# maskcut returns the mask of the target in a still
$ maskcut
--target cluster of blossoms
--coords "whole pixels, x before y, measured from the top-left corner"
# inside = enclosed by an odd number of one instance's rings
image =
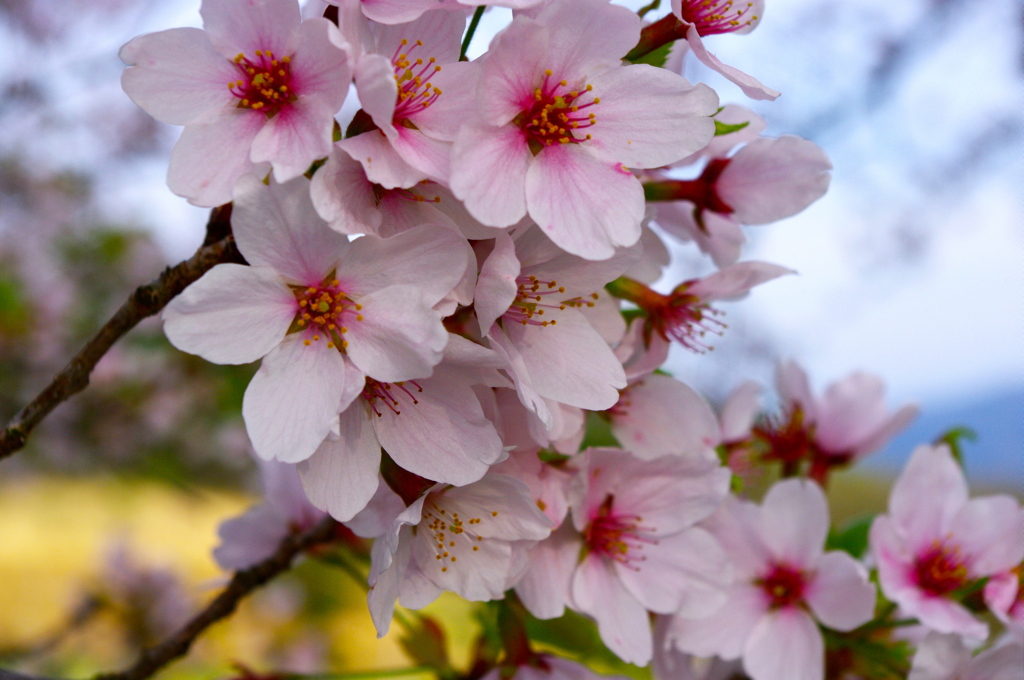
[[[741,260],[745,225],[766,224],[800,212],[828,189],[830,161],[814,143],[794,137],[763,138],[764,120],[741,106],[720,107],[716,92],[677,74],[682,45],[758,99],[778,94],[707,53],[701,37],[753,29],[763,2],[674,0],[671,15],[645,28],[640,16],[604,0],[503,0],[514,16],[480,59],[465,61],[459,47],[474,0],[336,0],[305,20],[296,0],[203,0],[204,29],[174,29],[137,38],[123,48],[125,92],[156,119],[185,126],[170,160],[169,188],[200,207],[232,203],[231,230],[245,264],[219,264],[172,301],[163,314],[165,332],[174,346],[219,364],[262,363],[245,393],[241,415],[269,480],[267,503],[222,526],[221,565],[239,569],[267,555],[281,538],[329,515],[372,542],[368,605],[380,635],[388,630],[396,602],[415,610],[449,590],[475,602],[514,597],[536,619],[559,618],[567,608],[594,620],[604,645],[626,662],[653,666],[661,680],[743,672],[754,680],[872,677],[857,648],[894,644],[893,610],[927,628],[911,677],[940,679],[930,658],[961,654],[962,665],[1013,663],[1021,650],[1024,513],[1008,496],[968,500],[962,475],[946,448],[920,448],[893,492],[889,514],[875,520],[868,556],[826,548],[830,519],[823,489],[829,472],[878,449],[915,415],[911,406],[889,414],[878,378],[856,373],[815,400],[798,365],[780,365],[781,416],[760,416],[759,388],[744,384],[718,413],[692,388],[659,370],[673,342],[700,353],[726,328],[715,305],[791,271],[775,264]],[[492,670],[493,677],[582,678],[589,673],[569,660],[513,645]],[[718,270],[661,292],[651,287],[669,261],[663,234],[696,243]],[[734,478],[777,463],[782,477],[757,504],[732,492]],[[986,608],[1013,634],[983,658],[962,651],[988,638],[978,607]],[[336,116],[352,86],[362,107],[342,131]],[[589,424],[607,424],[610,441],[583,447]],[[673,60],[636,63],[678,38]]]

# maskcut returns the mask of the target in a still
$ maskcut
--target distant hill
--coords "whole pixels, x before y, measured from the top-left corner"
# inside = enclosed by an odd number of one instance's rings
[[[919,444],[930,442],[953,427],[965,426],[975,431],[978,437],[975,442],[965,441],[964,446],[968,475],[971,482],[986,486],[1002,488],[1020,493],[1024,491],[1024,387],[1007,389],[961,402],[922,406],[922,412],[907,430],[893,441],[885,450],[868,458],[863,467],[884,472],[899,472],[912,450]]]

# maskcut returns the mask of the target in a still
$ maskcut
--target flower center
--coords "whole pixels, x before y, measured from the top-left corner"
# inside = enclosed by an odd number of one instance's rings
[[[675,340],[688,349],[700,353],[713,349],[701,339],[708,333],[722,335],[727,325],[719,319],[724,313],[711,307],[697,296],[686,292],[695,281],[688,281],[681,284],[669,295],[664,295],[653,290],[644,284],[626,277],[621,277],[605,286],[612,295],[635,303],[646,314],[645,339],[649,344],[652,331],[656,331],[665,341]]]
[[[947,595],[964,586],[968,580],[968,572],[966,562],[958,547],[945,545],[936,541],[929,549],[917,557],[914,567],[915,580],[921,589],[933,595],[942,596]]]
[[[411,390],[406,387],[406,383],[412,385],[418,393],[423,393],[423,388],[415,381],[405,381],[393,383],[379,382],[367,376],[366,382],[361,395],[378,418],[382,416],[382,412],[377,409],[377,402],[381,403],[395,415],[400,415],[401,400],[404,399],[414,405],[420,404]]]
[[[742,2],[736,3],[732,0],[683,0],[681,10],[683,20],[697,27],[698,34],[702,36],[734,32],[754,24],[760,18],[756,15],[747,16],[753,6],[752,2]]]
[[[635,571],[641,570],[637,563],[645,561],[646,557],[640,553],[645,545],[657,545],[658,541],[643,534],[655,531],[653,527],[642,526],[643,518],[637,515],[621,514],[613,512],[614,496],[609,494],[586,529],[584,537],[587,548],[591,551],[615,561]]]
[[[435,57],[430,57],[425,60],[421,57],[413,57],[412,53],[424,45],[419,39],[406,50],[402,50],[411,44],[404,37],[392,58],[394,77],[398,87],[398,97],[393,118],[394,123],[398,123],[413,116],[428,107],[437,100],[442,93],[441,89],[433,86],[429,79],[442,70],[442,66],[437,65]]]
[[[479,550],[484,538],[474,530],[488,517],[461,518],[459,512],[451,511],[438,503],[439,499],[428,499],[424,506],[423,520],[419,526],[424,527],[428,533],[427,540],[431,541],[436,560],[440,563],[440,572],[447,572],[450,563],[456,563],[460,557],[465,559]],[[497,517],[499,511],[490,511],[490,517]]]
[[[578,143],[592,139],[590,134],[582,135],[576,131],[596,124],[596,113],[583,111],[600,103],[600,98],[591,95],[592,85],[588,85],[582,90],[569,90],[566,80],[556,81],[552,79],[552,71],[547,69],[541,86],[534,89],[533,98],[528,107],[519,114],[514,121],[526,135],[532,151],[536,154],[544,147],[557,143],[561,144]]]
[[[241,79],[228,83],[229,90],[240,100],[237,106],[261,111],[269,118],[275,116],[282,108],[298,99],[291,87],[292,80],[290,66],[291,58],[287,56],[277,59],[270,50],[256,50],[252,60],[240,52],[233,60],[241,75]]]
[[[785,564],[773,564],[771,570],[766,575],[755,582],[763,590],[770,600],[770,606],[775,609],[794,606],[800,603],[803,599],[806,586],[806,576],[802,571]]]
[[[349,330],[345,324],[353,319],[358,322],[363,321],[362,306],[349,298],[341,288],[338,280],[329,277],[318,286],[292,287],[299,305],[299,309],[292,324],[291,332],[301,331],[305,333],[304,345],[308,346],[321,340],[326,340],[328,348],[346,349],[348,343],[342,336]]]

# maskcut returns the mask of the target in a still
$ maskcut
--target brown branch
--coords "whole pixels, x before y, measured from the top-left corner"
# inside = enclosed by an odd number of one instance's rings
[[[322,521],[303,533],[290,534],[280,543],[275,553],[251,567],[235,572],[226,588],[201,611],[165,641],[143,650],[135,663],[124,671],[98,674],[93,680],[145,680],[173,661],[185,655],[197,637],[214,623],[231,615],[241,601],[255,590],[290,568],[293,560],[297,555],[336,541],[342,535],[337,529],[341,526],[330,517],[325,517]],[[0,669],[0,680],[57,680],[41,676],[33,676]]]
[[[29,404],[25,406],[0,434],[0,461],[24,447],[29,434],[54,408],[88,386],[91,372],[114,343],[144,319],[158,313],[187,286],[196,280],[216,264],[226,262],[244,262],[236,247],[232,236],[228,233],[215,242],[204,245],[189,259],[166,269],[157,279],[136,289],[114,315]],[[230,206],[213,209],[207,228],[208,236],[222,229],[230,212]]]

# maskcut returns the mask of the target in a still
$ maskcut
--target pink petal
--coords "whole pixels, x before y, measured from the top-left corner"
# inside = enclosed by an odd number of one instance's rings
[[[746,438],[749,434],[756,417],[761,408],[761,386],[753,381],[746,381],[734,390],[723,405],[720,417],[721,423],[721,438],[723,442],[737,441]]]
[[[287,36],[302,22],[299,4],[293,0],[205,0],[200,9],[205,29],[210,35],[210,39],[222,54],[230,59],[240,52],[252,56],[256,50],[270,50],[282,56],[286,54]]]
[[[296,101],[282,108],[278,114],[270,118],[252,142],[251,159],[254,163],[269,162],[273,165],[275,179],[279,182],[285,182],[301,175],[308,170],[313,161],[327,156],[331,151],[335,109],[318,96],[301,97]]]
[[[881,379],[873,375],[857,372],[831,385],[818,405],[818,424],[814,438],[828,451],[839,453],[855,449],[856,445],[872,436],[889,418],[884,398],[885,386]]]
[[[411,187],[428,178],[426,174],[410,165],[399,155],[383,132],[379,130],[373,130],[340,141],[336,144],[362,165],[368,180],[386,189]]]
[[[428,377],[440,359],[448,336],[438,318],[426,303],[421,292],[412,286],[403,285],[384,288],[361,298],[363,320],[351,322],[346,337],[349,343],[347,351],[351,361],[369,376],[382,382],[393,382]]]
[[[310,458],[298,463],[298,471],[305,493],[313,505],[327,512],[338,521],[349,521],[366,506],[377,491],[380,459],[380,445],[375,437],[365,410],[361,404],[356,404],[342,412],[340,419],[340,435],[338,439],[328,437]]]
[[[616,573],[628,591],[648,610],[663,614],[677,613],[687,618],[705,618],[719,611],[727,601],[726,591],[732,578],[728,558],[718,542],[708,532],[695,527],[659,539],[657,544],[645,546],[643,562],[633,565],[616,565]]]
[[[558,618],[564,614],[565,606],[569,601],[572,576],[578,560],[582,543],[578,535],[569,523],[565,523],[547,539],[539,543],[530,550],[527,568],[515,589],[517,596],[530,613],[538,619],[547,619]]]
[[[232,221],[234,235],[240,251],[251,265],[273,268],[289,285],[318,285],[335,267],[338,260],[348,247],[347,238],[326,228],[313,207],[309,194],[309,182],[304,178],[297,178],[285,184],[271,182],[269,186],[263,184],[257,177],[251,175],[243,178],[236,187]]]
[[[920,645],[913,659],[913,664],[907,680],[951,680],[964,677],[963,673],[970,662],[971,652],[959,636],[930,632]]]
[[[250,159],[250,148],[253,140],[266,124],[266,116],[256,111],[230,107],[222,116],[209,123],[187,125],[172,150],[167,178],[169,188],[176,194],[187,198],[191,204],[203,207],[213,207],[231,201],[233,189],[239,178],[257,168]]]
[[[345,42],[335,25],[325,18],[314,18],[303,22],[293,31],[289,43],[294,46],[291,62],[292,89],[302,97],[314,96],[322,101],[332,116],[340,109],[348,92],[352,74],[346,53],[338,46]]]
[[[715,184],[715,190],[724,202],[735,210],[735,218],[745,224],[767,224],[796,214],[825,194],[830,182],[832,165],[825,153],[815,143],[793,136],[784,136],[777,139],[763,138],[753,141],[738,152],[730,161]]]
[[[462,36],[466,26],[465,13],[453,11],[429,11],[413,21],[399,25],[386,25],[377,27],[376,53],[389,58],[394,54],[408,53],[411,60],[421,58],[426,62],[431,56],[446,69],[450,63],[458,63]],[[407,45],[401,44],[403,39],[408,41]],[[417,40],[422,44],[416,45]]]
[[[314,453],[334,426],[345,385],[344,359],[337,350],[327,348],[323,340],[305,347],[300,333],[286,337],[279,347],[267,355],[246,390],[243,401],[242,413],[253,447],[262,458],[294,463],[307,459]]]
[[[622,57],[639,42],[641,23],[639,17],[627,8],[599,0],[564,0],[547,4],[536,16],[536,20],[550,30],[547,53],[544,68],[551,69],[557,79],[576,80],[583,77],[592,77],[606,70],[620,66]]]
[[[767,614],[765,599],[760,588],[744,583],[736,583],[728,590],[726,602],[714,615],[696,620],[690,620],[677,616],[672,619],[670,635],[679,649],[704,657],[716,655],[726,660],[739,658],[750,633]]]
[[[243,364],[257,360],[275,348],[285,336],[298,309],[294,295],[273,270],[234,264],[222,264],[214,267],[186,289],[167,306],[162,315],[166,335],[175,347],[220,364]]]
[[[761,517],[761,537],[776,559],[798,569],[813,569],[821,556],[829,525],[827,501],[820,487],[812,481],[796,479],[778,481],[767,493],[762,504]]]
[[[367,237],[355,240],[339,265],[337,275],[343,289],[355,298],[394,285],[416,286],[427,305],[434,305],[450,292],[459,283],[467,263],[472,257],[472,252],[467,242],[459,235],[450,230],[424,225],[386,239]]]
[[[489,329],[514,301],[518,288],[516,280],[520,273],[520,267],[512,240],[506,233],[500,233],[495,240],[494,248],[481,267],[474,296],[475,311],[481,328]]]
[[[716,266],[721,269],[733,264],[739,259],[746,238],[738,222],[732,217],[709,211],[704,211],[701,218],[705,228],[701,229],[694,216],[695,205],[687,201],[673,201],[657,204],[655,222],[672,235],[685,241],[694,241],[701,251],[710,255]]]
[[[650,662],[653,652],[652,633],[646,610],[625,588],[609,565],[592,553],[583,559],[573,577],[571,594],[574,607],[580,611],[591,616],[597,621],[600,637],[607,647],[624,661],[642,666]]]
[[[797,608],[785,608],[766,614],[752,631],[744,648],[743,669],[755,680],[821,680],[824,676],[824,642],[818,627],[806,612]]]
[[[766,262],[748,261],[731,265],[703,279],[699,280],[687,290],[705,301],[726,300],[733,300],[744,296],[754,287],[783,275],[796,273],[793,270]]]
[[[364,111],[371,116],[374,123],[385,133],[393,130],[393,118],[398,95],[398,86],[395,78],[393,65],[388,57],[378,54],[369,54],[360,59],[353,72],[360,102]]]
[[[541,84],[543,71],[551,67],[548,63],[547,52],[550,40],[547,28],[520,14],[492,40],[486,59],[481,62],[477,92],[477,113],[481,120],[490,126],[504,126],[520,113],[532,106],[534,89]]]
[[[624,415],[612,414],[612,429],[616,438],[624,448],[641,458],[650,459],[665,455],[707,456],[719,442],[719,428],[716,416],[704,399],[685,384],[668,376],[652,374],[631,385],[624,394],[619,406],[627,411]]]
[[[953,519],[949,526],[949,532],[958,546],[969,556],[969,570],[972,577],[981,577],[1008,570],[1020,564],[1024,557],[1024,511],[1015,499],[1007,495],[997,495],[973,499],[968,502]]]
[[[378,207],[372,183],[368,180],[361,165],[338,147],[332,151],[327,161],[312,178],[310,189],[311,200],[318,214],[336,231],[343,234],[370,234],[377,235],[382,223],[382,212]]]
[[[450,186],[454,195],[464,202],[467,209],[476,219],[489,226],[502,227],[513,225],[526,215],[526,184],[527,172],[533,158],[522,131],[511,125],[500,128],[468,124],[461,129],[452,149]]]
[[[477,82],[481,67],[477,62],[444,63],[443,70],[431,78],[433,85],[442,91],[441,96],[428,107],[416,113],[412,118],[417,128],[430,137],[446,141],[454,141],[465,121],[465,111],[476,106]]]
[[[601,101],[591,109],[596,115],[594,128],[587,130],[593,134],[593,144],[603,159],[622,163],[628,167],[652,168],[670,164],[702,148],[713,138],[715,127],[711,117],[718,108],[718,96],[704,84],[693,86],[684,78],[665,69],[646,65],[632,65],[614,69],[590,80]]]
[[[438,0],[361,0],[362,12],[371,20],[385,24],[399,24],[413,21],[429,10],[439,6]]]
[[[445,183],[449,182],[451,143],[434,139],[424,134],[421,131],[399,126],[389,140],[400,157],[411,166],[421,171],[434,181]]]
[[[562,144],[545,147],[530,166],[526,176],[526,197],[530,215],[551,239],[569,253],[591,260],[604,260],[614,255],[616,246],[632,246],[640,238],[640,225],[644,215],[643,191],[639,181],[627,170],[596,158],[581,148],[584,144]]]
[[[831,551],[822,556],[817,565],[817,571],[805,594],[806,601],[817,619],[827,627],[844,632],[852,630],[868,622],[873,617],[876,599],[876,589],[868,580],[867,570],[847,553],[839,551]]]
[[[812,395],[806,372],[793,360],[780,361],[776,368],[775,379],[776,388],[782,401],[786,407],[791,408],[798,406],[802,409],[806,423],[812,423],[816,421],[816,402]]]
[[[559,312],[556,325],[546,327],[509,323],[505,332],[519,352],[529,374],[531,384],[539,394],[564,404],[592,410],[601,410],[611,407],[618,399],[618,390],[626,385],[625,376],[622,367],[606,343],[578,311],[570,308]]]
[[[485,418],[479,403],[468,383],[440,378],[417,381],[421,392],[411,382],[405,385],[411,396],[394,386],[389,390],[399,403],[395,408],[399,413],[380,404],[377,409],[381,417],[373,416],[374,426],[381,443],[398,465],[409,471],[431,480],[459,486],[478,481],[502,453],[502,443],[490,421]]]
[[[756,100],[773,100],[780,96],[779,92],[765,86],[755,78],[735,68],[723,63],[705,48],[695,26],[691,25],[688,29],[686,39],[695,57],[704,64],[737,85],[749,97]]]
[[[943,446],[921,446],[916,449],[894,485],[889,498],[889,513],[893,521],[906,538],[912,551],[916,552],[918,546],[925,545],[944,537],[953,518],[966,505],[968,497],[967,485],[962,471],[950,454],[948,447]]]
[[[134,102],[152,116],[163,122],[179,125],[186,125],[199,121],[211,111],[232,106],[238,102],[226,85],[239,78],[239,68],[214,50],[205,32],[195,28],[179,28],[139,36],[122,47],[118,55],[130,67],[123,72],[121,79],[122,88]]]

